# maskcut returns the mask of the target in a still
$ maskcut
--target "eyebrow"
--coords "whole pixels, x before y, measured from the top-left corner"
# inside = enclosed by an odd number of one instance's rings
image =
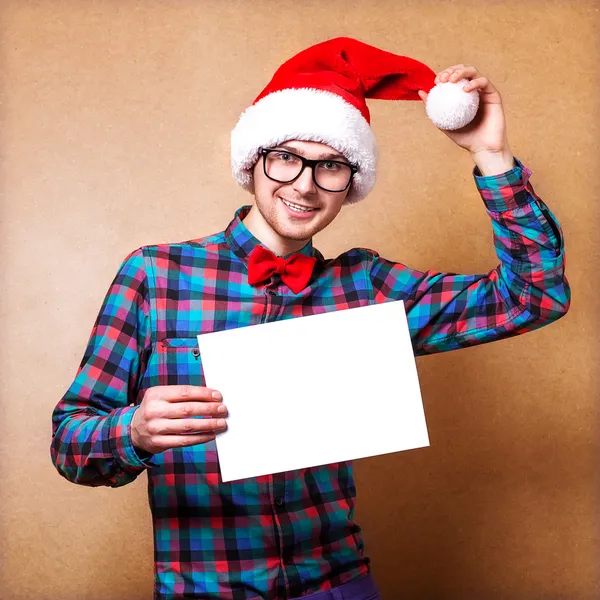
[[[345,163],[347,160],[342,154],[336,153],[323,153],[325,154],[320,154],[313,160],[327,160],[342,159]],[[283,149],[293,153],[299,154],[305,158],[301,150],[290,146],[284,145],[279,145],[275,147],[278,149]]]

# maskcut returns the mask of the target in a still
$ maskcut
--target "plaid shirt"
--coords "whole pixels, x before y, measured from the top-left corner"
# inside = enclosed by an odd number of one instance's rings
[[[155,541],[155,599],[206,598],[222,599],[293,598],[347,583],[369,572],[369,560],[364,554],[360,527],[354,523],[355,488],[350,463],[333,464],[222,484],[214,441],[145,457],[134,449],[130,435],[130,420],[148,387],[175,384],[205,385],[196,334],[402,299],[405,304],[415,355],[424,355],[494,341],[534,330],[565,315],[571,295],[564,273],[564,255],[560,226],[528,182],[531,172],[517,160],[514,169],[498,176],[481,177],[475,168],[474,178],[491,220],[500,266],[486,274],[465,275],[417,271],[358,247],[328,261],[309,243],[301,251],[318,259],[311,282],[299,295],[292,292],[276,277],[254,288],[247,281],[247,257],[258,242],[241,222],[249,207],[242,207],[224,232],[184,243],[143,247],[127,257],[108,291],[75,379],[53,413],[52,459],[59,472],[71,482],[92,486],[122,486],[147,471]]]

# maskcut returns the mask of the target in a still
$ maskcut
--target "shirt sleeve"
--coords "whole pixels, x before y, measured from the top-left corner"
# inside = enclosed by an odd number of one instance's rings
[[[136,452],[131,440],[130,425],[136,407],[137,387],[151,347],[150,323],[147,281],[142,250],[137,250],[125,259],[108,291],[93,329],[83,358],[73,382],[53,412],[51,454],[54,465],[62,476],[75,483],[92,486],[105,485],[115,487],[131,482],[152,463],[149,457],[142,458]]]
[[[476,167],[473,172],[476,185],[491,219],[495,247],[500,264],[487,274],[469,275],[431,271],[421,272],[382,258],[373,252],[370,272],[375,301],[404,300],[415,355],[431,354],[494,341],[534,330],[561,318],[569,310],[570,290],[565,274],[565,259],[562,231],[554,215],[536,194],[529,180],[532,172],[515,158],[515,168],[500,175],[482,177]]]

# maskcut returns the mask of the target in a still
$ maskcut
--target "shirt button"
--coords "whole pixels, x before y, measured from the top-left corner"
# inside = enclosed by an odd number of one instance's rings
[[[284,502],[284,498],[280,496],[277,496],[275,499],[275,501],[276,505],[280,507],[283,506]]]

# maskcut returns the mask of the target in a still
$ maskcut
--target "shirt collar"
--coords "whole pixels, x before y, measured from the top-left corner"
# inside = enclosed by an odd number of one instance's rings
[[[237,257],[243,261],[247,261],[249,255],[255,247],[262,244],[256,237],[254,237],[244,224],[243,220],[251,209],[251,205],[246,205],[237,210],[233,219],[225,230],[225,237],[228,244]],[[313,247],[311,239],[298,253],[317,258],[320,262],[324,260],[320,252]]]

